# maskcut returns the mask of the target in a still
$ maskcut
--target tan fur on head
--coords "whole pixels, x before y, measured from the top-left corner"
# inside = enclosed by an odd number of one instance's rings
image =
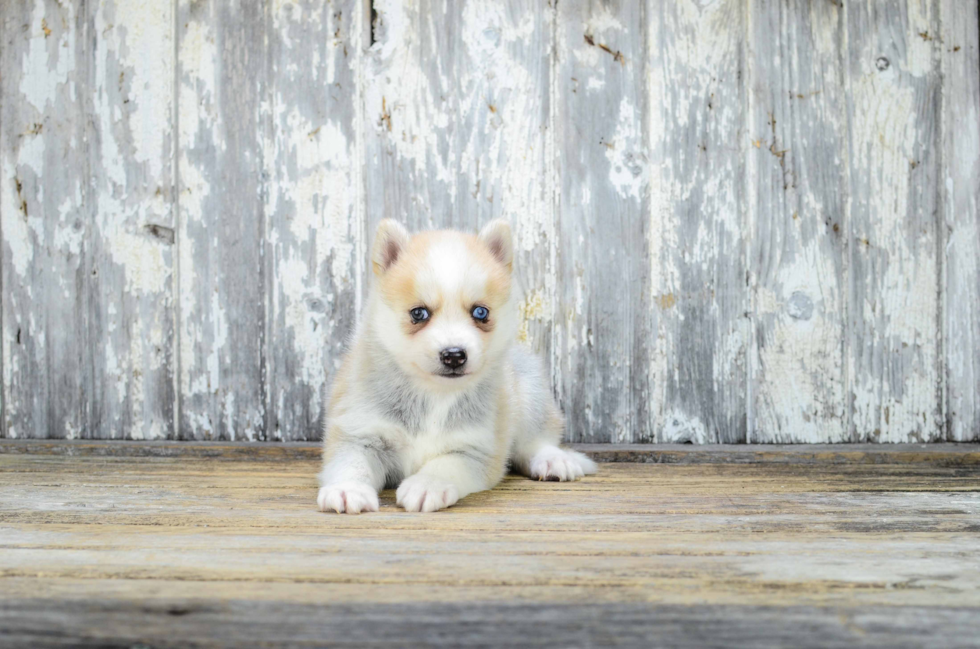
[[[397,222],[386,220],[379,225],[372,256],[376,277],[371,321],[380,341],[403,370],[438,389],[458,389],[481,374],[512,341],[517,324],[517,309],[512,299],[512,244],[509,224],[501,220],[493,221],[485,227],[479,236],[453,231],[431,231],[410,235]],[[465,350],[467,358],[465,377],[445,378],[440,352],[451,347]],[[482,320],[473,317],[473,310],[481,306],[489,310],[489,317]],[[425,321],[415,321],[409,314],[419,307],[427,313]]]

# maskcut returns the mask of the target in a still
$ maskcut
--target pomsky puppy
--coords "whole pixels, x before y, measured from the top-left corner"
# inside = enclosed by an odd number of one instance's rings
[[[513,248],[510,226],[503,219],[490,222],[477,236],[451,231],[429,231],[412,236],[398,223],[387,218],[378,225],[371,253],[374,278],[365,309],[352,344],[333,383],[324,424],[324,465],[320,475],[319,510],[353,514],[379,510],[378,492],[386,486],[397,487],[397,504],[411,512],[430,512],[449,507],[468,494],[492,488],[502,479],[509,465],[514,471],[539,480],[575,480],[596,471],[596,465],[582,454],[557,447],[565,427],[539,360],[515,341],[518,324],[517,297],[512,289]]]

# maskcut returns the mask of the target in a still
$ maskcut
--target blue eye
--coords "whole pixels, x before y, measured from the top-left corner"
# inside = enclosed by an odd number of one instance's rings
[[[489,311],[486,307],[482,306],[477,306],[473,308],[471,313],[473,318],[479,321],[484,322],[488,319],[489,315]]]
[[[417,324],[420,322],[428,320],[430,316],[428,310],[423,307],[417,307],[410,310],[409,314],[412,319],[413,324]]]

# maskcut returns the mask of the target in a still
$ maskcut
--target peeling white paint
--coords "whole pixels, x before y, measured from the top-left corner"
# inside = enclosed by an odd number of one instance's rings
[[[15,273],[19,276],[24,277],[33,258],[34,246],[30,236],[29,218],[24,218],[20,198],[13,189],[17,182],[17,168],[15,164],[11,164],[4,155],[4,184],[0,194],[3,202],[0,211],[0,224],[2,228],[5,247],[4,251],[10,262]]]
[[[912,228],[903,220],[889,217],[909,213],[911,171],[917,158],[918,129],[915,90],[894,74],[869,71],[852,84],[853,105],[852,139],[863,144],[853,147],[855,168],[867,174],[866,220],[855,224],[854,237],[867,243],[857,249],[859,260],[869,272],[862,280],[867,299],[861,306],[864,357],[852,362],[855,430],[877,441],[927,441],[936,434],[937,355],[938,273],[933,230]]]
[[[307,301],[318,294],[307,286],[308,269],[301,259],[289,259],[283,261],[279,268],[280,288],[284,298],[283,312],[285,324],[291,334],[291,346],[300,365],[300,374],[297,378],[307,385],[322,386],[326,380],[326,369],[323,362],[324,329],[319,326],[323,323],[323,315],[309,310]],[[314,410],[320,410],[320,391],[316,390],[314,398]]]
[[[941,37],[936,26],[937,2],[923,2],[919,0],[910,0],[904,3],[907,13],[907,30],[904,36],[907,48],[904,68],[910,74],[917,77],[923,77],[936,71],[937,52],[936,43]]]
[[[43,240],[43,220],[36,212],[36,206],[44,204],[44,184],[39,182],[35,196],[29,196],[21,175],[24,171],[39,178],[44,178],[45,170],[44,156],[45,150],[45,139],[42,133],[22,137],[16,161],[9,160],[6,150],[3,155],[5,183],[2,189],[2,222],[3,236],[7,244],[7,251],[12,260],[15,273],[24,278],[34,257],[35,240]]]
[[[221,389],[220,356],[228,340],[228,328],[226,310],[222,303],[219,291],[215,290],[211,292],[211,303],[209,313],[211,317],[210,327],[211,341],[205,361],[208,380],[208,392],[217,393]]]
[[[966,442],[980,438],[980,295],[980,221],[977,217],[980,181],[980,156],[977,144],[980,140],[980,57],[980,36],[975,26],[980,20],[980,9],[973,3],[944,0],[940,6],[942,28],[941,49],[943,80],[943,134],[945,230],[947,238],[943,261],[943,308],[944,320],[943,359],[945,363],[945,398],[949,440]]]
[[[566,400],[580,360],[591,391],[568,407],[614,441],[629,440],[650,423],[636,419],[639,402],[658,420],[660,441],[711,442],[737,408],[734,386],[748,378],[749,433],[765,442],[767,430],[792,431],[798,441],[845,441],[848,398],[853,395],[855,430],[884,442],[933,437],[942,430],[941,373],[947,371],[953,436],[974,435],[955,414],[978,408],[976,347],[980,237],[975,215],[977,105],[950,109],[974,90],[950,82],[964,76],[953,46],[975,58],[976,29],[961,28],[961,4],[943,1],[943,36],[935,2],[902,2],[896,32],[862,34],[858,7],[810,7],[803,46],[779,48],[765,62],[780,73],[779,84],[752,67],[760,43],[749,35],[764,3],[681,1],[646,15],[648,26],[624,19],[631,7],[559,3],[559,10],[509,12],[503,4],[466,1],[457,15],[445,6],[377,0],[377,43],[361,49],[362,7],[275,0],[265,14],[275,57],[257,109],[260,133],[243,133],[221,119],[233,80],[221,74],[255,74],[226,64],[229,50],[218,4],[109,0],[89,7],[94,48],[86,80],[75,79],[76,17],[71,6],[36,2],[16,27],[16,55],[2,101],[24,123],[11,128],[0,156],[0,212],[5,280],[15,287],[4,302],[3,379],[7,390],[52,351],[30,306],[35,299],[78,300],[75,276],[53,274],[41,261],[97,255],[106,338],[96,351],[106,377],[107,435],[164,438],[173,424],[159,418],[156,385],[179,365],[176,389],[190,409],[182,416],[192,435],[254,437],[263,430],[265,406],[286,414],[296,393],[315,394],[306,412],[320,414],[322,386],[337,366],[352,293],[363,287],[364,221],[392,215],[426,227],[507,218],[513,225],[522,298],[520,338],[550,352],[557,391]],[[257,137],[259,164],[266,234],[260,260],[274,294],[255,303],[269,323],[268,404],[248,404],[226,372],[241,315],[227,305],[215,267],[199,264],[204,254],[234,254],[211,228],[222,218],[212,207],[227,190],[208,156]],[[805,121],[774,134],[758,127],[780,84],[798,84],[796,102],[828,101],[822,123],[854,144],[825,162],[851,170],[851,212],[865,205],[874,222],[825,236],[777,211],[791,205],[806,226],[839,215],[816,188],[789,182],[772,206],[753,192],[782,147],[813,150],[821,133],[807,125],[808,108],[792,109]],[[938,61],[944,66],[945,150],[941,157],[948,235],[907,225],[925,218],[915,202],[921,177],[909,170],[932,132],[919,115],[932,102]],[[633,248],[629,233],[604,231],[606,214],[642,214],[648,209],[647,258],[631,259],[619,286],[610,287],[609,261]],[[636,306],[605,299],[640,278],[649,282],[649,350],[643,368],[635,353]],[[857,258],[854,283],[863,299],[851,338],[841,341],[847,285],[835,260],[841,249]],[[836,64],[842,47],[853,49],[845,84],[806,78],[802,53]],[[745,297],[731,280],[741,243],[759,235],[761,209],[774,221],[764,251],[749,247]],[[607,109],[584,131],[560,122],[569,93]],[[71,164],[85,166],[75,185],[51,186],[53,150],[72,150]],[[92,103],[91,129],[57,128],[68,101]],[[578,156],[600,171],[561,193],[563,176]],[[568,237],[563,220],[580,207],[595,222]],[[11,343],[14,317],[32,340],[31,357]],[[689,359],[691,331],[705,334],[704,358]],[[875,66],[883,44],[902,55],[883,70]],[[15,419],[31,407],[24,398],[3,404]],[[62,424],[68,436],[92,435],[77,419]],[[747,82],[732,81],[733,61],[747,61]],[[20,419],[7,426],[8,437],[34,434]],[[946,310],[946,350],[937,343],[938,315]],[[307,431],[267,430],[269,437],[292,439]],[[844,92],[848,107],[840,111],[826,96]],[[172,215],[174,179],[179,189],[180,219]],[[652,386],[625,399],[631,380]],[[168,226],[176,225],[175,245],[166,242]],[[853,378],[852,395],[841,391],[847,375]],[[294,91],[314,84],[313,99]],[[453,58],[438,55],[449,43],[455,46]],[[180,315],[175,337],[168,314]]]
[[[754,2],[749,5],[751,54],[748,69],[748,87],[754,88],[742,147],[747,153],[747,174],[743,185],[747,198],[748,231],[754,233],[748,248],[752,294],[750,331],[748,436],[752,442],[841,442],[850,440],[850,418],[846,406],[844,351],[845,324],[843,231],[846,227],[841,188],[846,178],[840,158],[846,144],[843,94],[838,87],[825,83],[825,70],[838,64],[841,44],[839,7],[825,6],[805,12],[806,3],[788,5],[801,18],[781,27],[777,36],[769,36],[784,14],[768,4]],[[783,71],[775,80],[773,70]]]
[[[69,255],[77,256],[81,254],[86,232],[83,223],[82,215],[77,214],[77,207],[81,200],[78,190],[77,184],[74,196],[66,196],[58,208],[59,218],[58,222],[59,226],[54,235],[54,245],[60,250],[67,251]]]
[[[210,25],[201,21],[192,20],[187,23],[180,42],[181,54],[179,63],[182,82],[189,92],[182,94],[179,106],[181,124],[189,128],[181,129],[181,136],[193,137],[195,130],[189,129],[190,125],[197,124],[206,116],[212,115],[210,109],[216,99],[215,89],[217,80],[215,64],[217,53],[214,37]],[[181,7],[191,5],[190,0],[182,0]],[[208,126],[213,125],[213,116],[206,121]]]
[[[65,82],[74,70],[74,58],[67,54],[74,51],[75,44],[74,31],[66,30],[61,39],[57,40],[49,39],[45,32],[47,17],[44,2],[35,2],[30,25],[29,49],[26,58],[23,62],[20,89],[21,96],[40,113],[44,113],[50,104],[56,101],[59,87]],[[51,19],[61,21],[60,16]]]
[[[173,49],[174,8],[172,3],[155,0],[116,0],[113,29],[118,33],[117,42],[120,63],[131,71],[132,78],[123,77],[120,82],[128,84],[134,106],[130,111],[129,122],[134,153],[133,160],[147,166],[149,178],[161,178],[166,163],[169,167],[169,150],[164,150],[171,135],[169,127],[174,106],[171,88],[167,83],[175,75]]]
[[[440,181],[440,191],[445,193],[453,205],[457,200],[456,170],[458,163],[455,151],[441,146],[441,136],[452,120],[449,110],[453,104],[438,88],[433,88],[429,78],[421,66],[420,35],[416,26],[424,19],[418,7],[395,0],[380,0],[373,5],[378,17],[379,39],[369,51],[372,69],[368,74],[368,82],[364,88],[367,124],[372,125],[376,136],[383,137],[386,147],[402,160],[407,167],[414,170],[409,176],[415,185],[423,182],[416,174],[425,173],[429,182]],[[451,88],[447,79],[443,77],[434,80],[443,88]],[[418,207],[425,210],[429,197],[420,195]],[[430,42],[428,49],[437,51],[438,47]],[[429,155],[437,151],[441,155]],[[388,214],[397,217],[404,215]]]
[[[610,164],[609,182],[622,196],[640,200],[648,180],[646,155],[643,151],[643,143],[641,130],[640,115],[630,100],[625,96],[621,98],[615,131],[610,141],[604,143],[606,150],[605,155]]]
[[[713,441],[714,436],[709,434],[705,425],[698,417],[685,414],[681,412],[672,410],[665,413],[663,420],[663,428],[660,435],[663,442],[670,443],[681,443],[690,442],[696,444],[707,444]]]
[[[355,189],[350,181],[351,157],[351,145],[340,128],[331,121],[316,128],[293,109],[286,118],[287,127],[284,131],[290,139],[279,144],[286,156],[295,157],[296,177],[280,187],[281,194],[294,205],[296,213],[289,225],[291,232],[297,241],[305,241],[314,235],[317,254],[317,266],[331,259],[331,273],[334,281],[350,281],[354,247],[350,231],[350,218],[353,212]],[[310,268],[303,276],[312,276]]]
[[[702,3],[672,2],[667,10],[653,14],[647,27],[646,98],[649,161],[644,174],[648,179],[650,301],[656,328],[649,346],[650,409],[656,419],[658,442],[693,440],[740,441],[738,426],[746,409],[747,349],[751,341],[745,313],[748,309],[748,291],[741,279],[741,246],[746,237],[739,183],[742,177],[740,137],[744,108],[741,102],[739,78],[745,4],[734,1]]]
[[[200,224],[204,217],[203,202],[210,193],[210,185],[196,166],[189,162],[185,148],[179,161],[180,177],[180,195],[179,244],[176,262],[179,266],[180,302],[179,306],[182,316],[179,323],[180,331],[179,365],[180,369],[180,391],[182,395],[205,394],[210,391],[203,374],[196,366],[198,357],[196,343],[201,340],[201,326],[191,314],[197,313],[195,288],[199,281],[196,275],[194,261],[197,248],[195,238],[191,237],[189,228]]]
[[[170,265],[164,258],[160,244],[146,236],[133,235],[127,232],[116,232],[109,235],[107,242],[107,247],[114,262],[126,268],[126,290],[135,297],[146,295],[163,295],[165,299],[169,299]]]

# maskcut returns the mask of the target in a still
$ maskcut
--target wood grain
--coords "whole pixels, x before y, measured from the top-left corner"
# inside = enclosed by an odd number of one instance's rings
[[[938,52],[938,3],[898,0],[879,3],[845,3],[847,38],[845,65],[849,135],[849,160],[847,222],[843,227],[849,242],[848,369],[854,441],[933,441],[943,437],[942,375],[938,341],[940,329],[940,255],[939,216],[941,212],[941,83]]]
[[[179,190],[178,267],[179,289],[179,413],[176,436],[182,439],[263,439],[270,429],[266,393],[268,265],[265,261],[267,235],[264,214],[264,161],[267,123],[262,119],[268,84],[267,17],[259,3],[248,3],[241,8],[216,0],[197,1],[181,0],[178,9],[179,152],[178,156]]]
[[[652,370],[657,397],[657,442],[733,443],[747,441],[747,353],[750,335],[748,315],[750,302],[744,244],[750,235],[745,229],[745,201],[741,182],[746,154],[744,67],[744,3],[728,0],[711,3],[689,1],[651,4],[648,60],[651,157],[650,269],[652,293],[659,322]]]
[[[980,210],[980,73],[980,55],[979,30],[973,27],[979,23],[977,4],[947,0],[941,4],[943,33],[940,47],[943,80],[943,166],[945,255],[943,296],[945,317],[943,346],[945,367],[947,436],[950,441],[980,441]]]
[[[980,591],[976,523],[980,510],[980,465],[949,467],[887,463],[870,465],[703,465],[605,464],[597,476],[568,485],[511,477],[494,490],[471,496],[446,512],[425,517],[396,510],[392,491],[382,493],[380,513],[358,516],[323,515],[314,509],[316,458],[270,461],[180,457],[70,457],[1,454],[0,463],[0,623],[5,645],[68,641],[217,646],[338,641],[407,645],[432,637],[462,639],[460,619],[485,646],[530,644],[591,634],[602,644],[649,642],[649,634],[712,646],[806,645],[809,639],[861,646],[921,646],[942,637],[947,646],[967,646],[976,639]]]
[[[357,180],[361,164],[357,129],[359,55],[364,24],[358,1],[274,3],[268,8],[269,84],[263,103],[264,141],[265,259],[268,281],[265,361],[267,427],[263,434],[271,440],[319,439],[324,387],[336,369],[356,319],[364,255],[357,244],[365,238],[357,204],[363,199]]]
[[[165,438],[172,432],[174,359],[172,162],[173,156],[173,7],[168,1],[137,9],[125,3],[60,3],[39,1],[3,3],[2,133],[0,141],[3,163],[0,204],[3,251],[2,276],[4,434],[9,437]]]
[[[842,231],[846,181],[846,132],[843,78],[838,67],[842,43],[841,7],[836,3],[804,1],[785,3],[751,2],[748,7],[750,30],[748,41],[748,155],[745,181],[749,221],[749,281],[753,289],[752,308],[753,338],[749,343],[752,350],[750,439],[754,442],[839,442],[851,439],[845,394],[846,288],[844,275],[847,240]]]
[[[92,426],[89,414],[94,398],[86,375],[96,363],[84,326],[69,327],[59,335],[54,332],[57,323],[86,323],[89,311],[91,262],[83,257],[82,241],[94,237],[91,215],[81,194],[88,192],[84,108],[72,99],[72,84],[78,97],[87,90],[87,18],[70,7],[48,13],[47,3],[24,1],[5,9],[3,16],[2,82],[2,183],[0,187],[3,245],[2,265],[4,428],[6,437],[79,437]],[[50,375],[52,365],[65,372],[60,382]]]
[[[427,647],[459,646],[506,647],[598,646],[613,642],[624,647],[796,647],[835,648],[868,647],[896,648],[929,646],[933,642],[945,647],[970,647],[978,630],[974,609],[926,607],[867,607],[856,613],[840,608],[815,607],[681,606],[654,604],[526,604],[488,603],[390,604],[285,604],[237,600],[213,607],[196,600],[175,597],[137,605],[120,599],[97,603],[73,598],[53,604],[47,600],[19,601],[0,608],[7,646],[37,648],[70,645],[83,647],[130,646],[134,640],[153,646],[180,646],[174,639],[194,638],[199,647],[293,646],[372,647],[404,647],[408,642]],[[808,636],[800,637],[799,628],[807,628]]]
[[[601,3],[584,0],[557,2],[556,30],[555,113],[557,172],[560,178],[557,281],[559,286],[558,312],[555,323],[555,362],[558,394],[568,421],[567,439],[574,441],[607,442],[651,441],[655,436],[650,406],[653,398],[647,367],[654,328],[651,317],[647,255],[648,203],[644,81],[646,29],[646,9],[644,3],[626,2]]]

